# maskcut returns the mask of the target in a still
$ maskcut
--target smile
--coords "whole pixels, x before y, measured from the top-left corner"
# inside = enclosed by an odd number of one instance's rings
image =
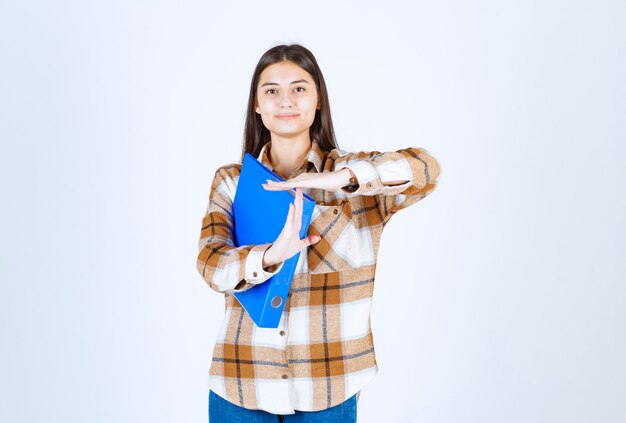
[[[290,119],[294,118],[298,116],[298,114],[278,114],[275,116],[279,119],[287,120]]]

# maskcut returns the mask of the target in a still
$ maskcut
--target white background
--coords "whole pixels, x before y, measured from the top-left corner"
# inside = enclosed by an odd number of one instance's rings
[[[213,344],[223,315],[223,298],[209,288],[196,271],[197,241],[215,169],[240,158],[245,107],[253,68],[263,52],[279,43],[300,42],[314,53],[326,78],[339,147],[352,151],[387,151],[410,146],[425,148],[439,160],[442,171],[438,188],[429,197],[393,217],[382,238],[372,316],[379,375],[362,391],[358,422],[626,422],[626,261],[626,29],[626,6],[623,1],[263,2],[138,1],[24,2],[4,0],[0,5],[0,93],[1,281],[0,420],[4,422],[206,422],[208,375]]]

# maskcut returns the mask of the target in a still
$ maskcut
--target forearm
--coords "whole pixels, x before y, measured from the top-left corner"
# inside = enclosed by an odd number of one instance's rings
[[[383,152],[374,151],[370,152],[348,153],[336,159],[333,167],[339,171],[349,167],[359,180],[359,188],[353,193],[359,195],[383,195],[410,194],[415,191],[428,190],[435,182],[439,173],[439,167],[437,161],[423,149],[410,147],[395,151]]]

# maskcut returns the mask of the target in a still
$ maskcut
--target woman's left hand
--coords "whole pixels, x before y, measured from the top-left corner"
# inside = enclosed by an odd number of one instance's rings
[[[314,188],[332,191],[341,189],[349,184],[350,172],[344,168],[337,171],[317,173],[310,173],[304,172],[293,178],[285,181],[276,181],[268,180],[267,184],[262,184],[263,188],[271,191],[286,190],[297,187],[302,188]]]

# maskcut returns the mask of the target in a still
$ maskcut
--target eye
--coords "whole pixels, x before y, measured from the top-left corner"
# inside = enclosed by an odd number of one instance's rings
[[[305,88],[303,87],[296,87],[295,90],[297,90],[301,89],[303,91],[298,91],[301,92],[305,91]]]
[[[270,92],[271,91],[277,91],[273,88],[271,88],[265,91],[266,94]],[[274,94],[272,93],[274,92],[270,93],[270,94]]]

